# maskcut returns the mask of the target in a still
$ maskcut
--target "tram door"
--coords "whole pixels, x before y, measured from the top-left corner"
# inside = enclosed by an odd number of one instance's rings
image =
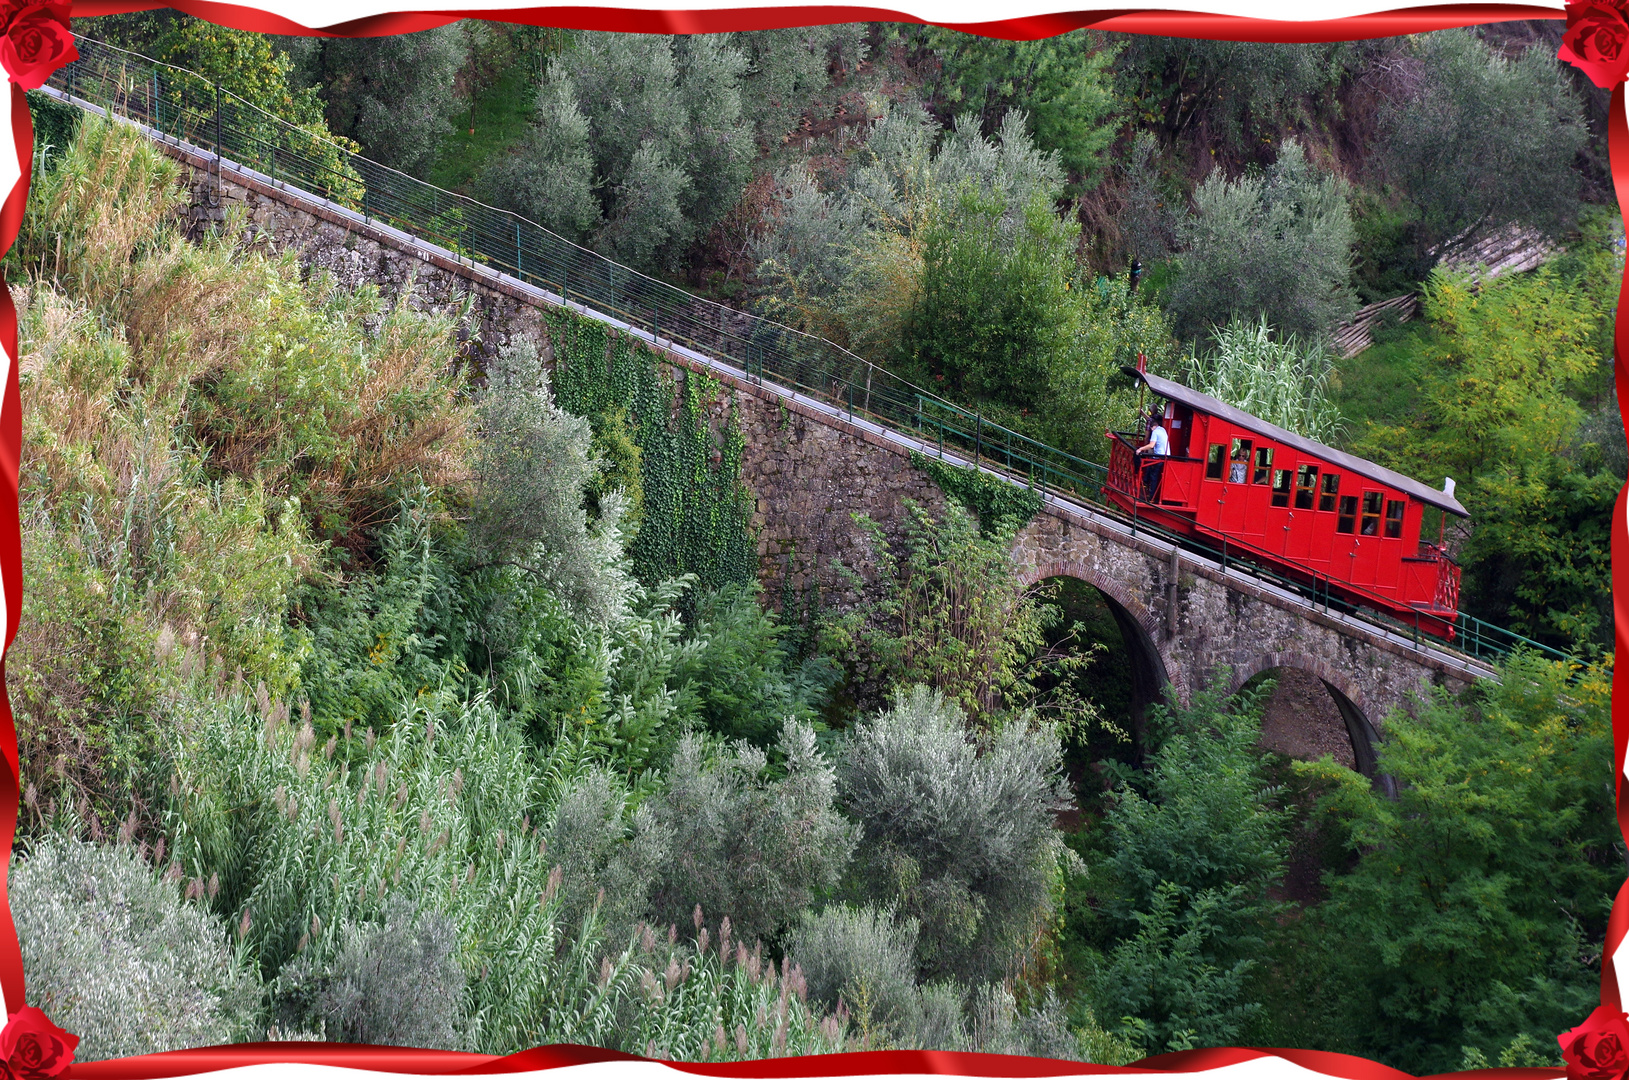
[[[1249,485],[1253,451],[1253,440],[1235,437],[1231,439],[1223,478],[1224,484],[1219,519],[1220,531],[1227,535],[1242,537],[1250,530],[1248,508],[1251,489]]]
[[[1361,495],[1358,534],[1355,543],[1353,578],[1354,584],[1375,586],[1381,584],[1378,578],[1381,563],[1382,537],[1382,519],[1384,507],[1384,493],[1377,491],[1364,491]]]
[[[1304,562],[1311,557],[1314,532],[1314,519],[1317,503],[1320,467],[1312,464],[1300,464],[1296,471],[1293,503],[1286,522],[1284,553],[1286,557]]]
[[[1376,573],[1376,584],[1388,591],[1397,588],[1403,550],[1402,533],[1407,501],[1387,498],[1384,503],[1384,515],[1381,526],[1381,546]]]

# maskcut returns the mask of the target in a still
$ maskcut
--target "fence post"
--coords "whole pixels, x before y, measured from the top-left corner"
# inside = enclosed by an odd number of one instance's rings
[[[515,222],[516,250],[516,276],[518,280],[523,280],[522,247],[521,228],[518,218]]]
[[[974,464],[976,469],[982,453],[982,415],[977,413],[975,415],[976,424],[975,439],[975,453]]]
[[[152,73],[151,84],[151,114],[150,118],[154,129],[162,134],[162,128],[159,109],[160,98],[159,85],[159,70],[155,68]]]
[[[215,84],[214,133],[216,165],[217,169],[217,184],[219,182],[221,162],[222,136],[222,110],[221,89],[219,84]]]

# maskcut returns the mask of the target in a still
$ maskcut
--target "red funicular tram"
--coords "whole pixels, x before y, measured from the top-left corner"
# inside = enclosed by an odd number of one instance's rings
[[[1460,569],[1438,544],[1420,541],[1422,514],[1427,505],[1460,517],[1470,516],[1452,495],[1451,481],[1440,492],[1383,467],[1307,439],[1177,383],[1129,367],[1124,369],[1165,402],[1161,420],[1169,440],[1169,457],[1136,459],[1135,449],[1149,441],[1146,434],[1112,432],[1109,476],[1104,495],[1126,512],[1179,533],[1207,541],[1337,597],[1390,615],[1451,641],[1458,606]],[[1164,460],[1157,491],[1151,491],[1138,465]]]

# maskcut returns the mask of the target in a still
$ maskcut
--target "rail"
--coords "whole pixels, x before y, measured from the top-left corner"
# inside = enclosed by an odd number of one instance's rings
[[[1327,608],[1420,640],[1420,629],[1330,595],[1328,581],[1299,581],[1239,558],[1241,545],[1210,545],[1123,514],[1103,497],[1107,467],[1028,438],[925,390],[828,341],[708,300],[613,262],[512,213],[428,184],[360,156],[339,139],[294,125],[239,98],[204,77],[82,36],[76,42],[80,59],[55,72],[47,86],[72,104],[105,108],[171,139],[187,142],[216,159],[217,168],[243,166],[487,266],[676,345],[729,364],[756,381],[767,381],[898,431],[915,431],[921,440],[1046,495],[1066,498],[1234,571],[1251,575]],[[1529,649],[1555,660],[1568,661],[1564,653],[1463,613],[1454,622],[1453,650],[1483,661],[1497,661],[1517,649]]]

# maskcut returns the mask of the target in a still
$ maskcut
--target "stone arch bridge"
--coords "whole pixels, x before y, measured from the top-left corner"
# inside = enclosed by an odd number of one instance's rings
[[[1265,670],[1293,668],[1315,675],[1330,692],[1346,725],[1358,769],[1373,776],[1374,749],[1386,716],[1440,686],[1456,691],[1494,673],[1490,667],[1437,644],[1417,642],[1375,624],[1327,609],[1250,575],[1183,551],[1091,506],[1048,494],[1040,512],[1017,537],[1013,557],[1026,583],[1064,575],[1088,583],[1105,597],[1129,648],[1134,694],[1141,704],[1160,698],[1183,701],[1226,673],[1228,692]],[[905,521],[907,499],[937,510],[944,498],[934,481],[910,465],[911,452],[938,452],[907,433],[884,428],[822,401],[786,389],[592,311],[583,312],[658,347],[675,372],[704,372],[733,389],[714,408],[732,409],[746,439],[742,475],[755,496],[761,571],[768,595],[776,596],[784,575],[793,589],[838,584],[834,561],[864,569],[869,555],[865,535],[851,515],[863,512],[893,532]],[[204,228],[237,206],[259,244],[297,252],[305,264],[334,272],[343,285],[377,284],[386,295],[427,310],[468,311],[485,347],[519,333],[545,338],[540,310],[563,303],[560,297],[185,143],[147,132],[191,171],[193,223]]]

